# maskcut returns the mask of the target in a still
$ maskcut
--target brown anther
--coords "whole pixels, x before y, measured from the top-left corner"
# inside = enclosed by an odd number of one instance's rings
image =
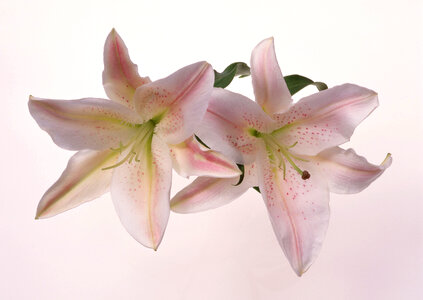
[[[311,175],[310,174],[307,170],[305,170],[302,172],[302,176],[301,176],[303,180],[305,180],[309,179]]]

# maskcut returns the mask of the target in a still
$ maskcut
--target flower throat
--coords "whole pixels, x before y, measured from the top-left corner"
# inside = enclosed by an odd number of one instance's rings
[[[137,132],[131,140],[124,146],[121,142],[118,148],[111,148],[111,151],[122,153],[126,149],[130,148],[126,156],[121,160],[115,164],[108,167],[102,168],[102,170],[106,170],[118,167],[126,162],[130,163],[133,161],[140,162],[140,156],[143,150],[148,150],[146,149],[151,147],[152,140],[156,123],[154,120],[150,120],[142,124],[136,124],[135,127],[138,127]],[[148,153],[148,151],[145,152]]]
[[[294,159],[301,161],[308,162],[307,160],[303,159],[292,154],[289,150],[297,145],[298,141],[289,146],[283,146],[279,144],[276,140],[273,135],[269,134],[261,133],[253,129],[249,132],[252,135],[263,139],[266,145],[266,150],[270,159],[272,163],[277,164],[279,169],[283,169],[283,178],[286,179],[286,164],[285,160],[292,166],[294,170],[300,174],[302,179],[305,180],[309,179],[312,175],[306,170],[302,170],[295,164]]]

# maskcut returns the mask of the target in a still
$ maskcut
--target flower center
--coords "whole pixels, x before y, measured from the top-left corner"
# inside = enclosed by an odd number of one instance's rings
[[[289,146],[282,145],[277,141],[273,135],[269,134],[260,133],[257,135],[264,140],[268,154],[270,160],[273,164],[278,166],[278,168],[283,170],[283,177],[285,180],[286,174],[286,164],[289,163],[296,172],[298,172],[302,179],[305,180],[309,179],[311,177],[310,173],[306,170],[302,170],[298,167],[294,161],[295,160],[303,161],[308,162],[308,161],[297,156],[291,153],[290,149],[296,146],[298,142],[296,142]]]
[[[134,126],[138,128],[136,133],[130,141],[124,146],[121,142],[118,148],[111,148],[111,150],[121,153],[125,150],[129,149],[128,152],[124,158],[115,164],[111,166],[103,168],[102,170],[106,170],[118,167],[128,161],[130,164],[132,161],[139,162],[140,160],[139,158],[143,151],[148,154],[147,148],[151,146],[154,130],[156,123],[154,120],[150,120],[142,124],[137,124]]]

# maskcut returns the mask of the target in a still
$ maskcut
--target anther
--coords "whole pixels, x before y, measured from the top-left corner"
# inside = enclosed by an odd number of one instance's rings
[[[304,180],[306,180],[310,178],[311,177],[310,173],[306,170],[302,171],[301,179],[302,178]]]

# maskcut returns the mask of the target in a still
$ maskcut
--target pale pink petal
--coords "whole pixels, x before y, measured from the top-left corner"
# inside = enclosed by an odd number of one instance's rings
[[[329,184],[329,188],[331,192],[346,194],[357,193],[361,191],[367,187],[383,173],[392,163],[392,158],[390,154],[388,154],[383,162],[379,165],[370,164],[364,157],[357,155],[353,149],[344,150],[338,147],[334,147],[326,150],[320,153],[314,158],[315,162],[322,171]]]
[[[233,178],[223,178],[199,177],[186,187],[175,195],[171,200],[171,210],[178,213],[191,213],[203,211],[216,208],[228,204],[246,192],[250,187],[259,185],[254,164],[245,166],[245,173],[244,178],[241,184],[236,185],[239,181],[239,177]]]
[[[112,175],[112,170],[101,170],[104,168],[115,163],[118,157],[118,152],[108,150],[102,151],[82,150],[72,156],[66,168],[56,183],[48,189],[41,199],[37,209],[36,218],[45,218],[53,216],[92,200],[100,196],[108,191]]]
[[[114,205],[121,222],[129,233],[140,243],[149,248],[157,249],[161,241],[168,221],[172,163],[167,145],[157,136],[153,135],[152,139],[148,140],[142,151],[138,161],[126,162],[115,169],[112,180],[111,193]],[[126,155],[125,152],[122,157]]]
[[[291,96],[284,79],[277,61],[274,46],[274,38],[269,38],[264,40],[256,46],[252,53],[251,60],[251,69],[252,81],[254,89],[255,98],[265,112],[270,115],[282,112],[288,109],[292,102]]]
[[[192,176],[204,176],[226,178],[239,176],[241,173],[237,165],[226,158],[219,152],[209,149],[200,144],[193,136],[181,143],[174,145],[169,145],[172,159],[173,161],[173,167],[180,175],[185,177]]]
[[[336,146],[348,141],[357,125],[369,115],[378,105],[378,100],[377,95],[374,91],[352,84],[344,84],[317,93],[302,99],[292,107],[286,113],[273,116],[281,128],[274,133],[282,144],[287,146],[298,142],[292,150],[294,152],[306,155],[314,155],[325,149]]]
[[[211,148],[221,152],[230,159],[238,163],[247,164],[253,161],[256,153],[257,143],[260,140],[254,136],[253,131],[264,132],[271,132],[276,124],[263,111],[255,102],[239,94],[218,88],[214,88],[212,94],[209,106],[200,127],[196,130],[196,134]]]
[[[133,64],[129,57],[128,50],[123,41],[116,31],[113,28],[106,40],[104,48],[104,60],[103,85],[106,93],[110,99],[125,105],[133,110],[133,98],[136,88],[146,83],[152,82],[148,77],[139,77],[137,65]]]
[[[295,272],[300,276],[308,269],[315,259],[319,252],[327,229],[329,218],[329,196],[328,189],[318,172],[315,171],[311,163],[300,162],[298,166],[309,171],[311,175],[309,179],[303,180],[298,172],[294,170],[288,162],[286,162],[286,175],[284,180],[283,170],[271,163],[266,153],[262,153],[257,163],[258,169],[259,186],[275,233],[279,243]]]
[[[113,147],[118,147],[132,137],[136,129],[135,125],[140,121],[139,117],[136,113],[121,105],[105,99],[99,99],[89,98],[77,100],[53,100],[37,98],[31,96],[28,104],[30,112],[33,117],[41,128],[49,133],[55,143],[60,147],[71,150],[79,150],[83,149],[102,150]]]
[[[135,94],[135,100],[136,108],[139,113],[146,121],[152,119],[158,124],[156,132],[164,138],[169,144],[176,144],[182,142],[193,134],[203,117],[207,107],[214,80],[214,75],[213,70],[209,64],[205,62],[198,62],[181,69],[169,76],[138,88]]]

